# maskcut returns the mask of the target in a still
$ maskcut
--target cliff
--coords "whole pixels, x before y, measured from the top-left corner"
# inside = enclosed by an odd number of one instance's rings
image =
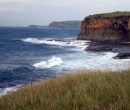
[[[49,24],[49,28],[80,28],[81,21],[64,21],[60,22],[53,22]]]
[[[111,13],[101,14],[91,15],[87,17],[82,21],[81,26],[81,30],[80,34],[79,34],[77,39],[81,40],[85,40],[102,41],[126,41],[130,40],[130,12],[113,12],[115,13]]]

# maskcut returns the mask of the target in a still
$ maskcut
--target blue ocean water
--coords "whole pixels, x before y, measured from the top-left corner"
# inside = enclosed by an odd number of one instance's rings
[[[81,31],[78,28],[74,29],[60,29],[38,28],[32,28],[10,27],[0,27],[0,95],[5,93],[14,89],[20,85],[22,85],[48,77],[53,77],[59,74],[63,74],[64,73],[72,70],[87,69],[100,69],[98,68],[112,69],[116,70],[117,69],[124,69],[123,65],[127,68],[129,67],[130,61],[128,60],[121,60],[123,61],[112,59],[113,56],[117,54],[117,53],[106,52],[104,53],[99,53],[85,52],[84,49],[85,48],[89,45],[89,41],[77,41],[76,38],[77,34]]]
[[[60,54],[58,53],[63,54],[67,52],[71,52],[69,50],[64,48],[52,45],[42,44],[43,45],[32,44],[24,42],[23,42],[19,39],[30,38],[71,38],[75,38],[77,34],[78,32],[79,34],[80,29],[53,29],[33,28],[11,28],[13,27],[5,28],[1,27],[0,30],[0,88],[2,88],[8,86],[13,86],[17,84],[26,83],[26,82],[36,80],[43,77],[47,77],[53,74],[54,74],[54,72],[50,70],[51,71],[42,70],[38,70],[31,67],[31,65],[41,58],[45,58],[50,56]]]

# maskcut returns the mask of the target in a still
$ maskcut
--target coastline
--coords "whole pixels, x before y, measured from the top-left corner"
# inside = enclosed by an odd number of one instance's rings
[[[63,63],[58,64],[58,66],[56,66],[57,64],[57,60],[56,61],[56,65],[55,62],[48,63],[49,62],[53,59],[57,59],[57,56],[53,58],[53,56],[51,56],[45,59],[40,59],[30,64],[32,69],[33,68],[39,71],[40,71],[39,66],[40,64],[40,68],[42,66],[41,72],[43,69],[44,71],[44,66],[45,66],[50,69],[50,66],[47,66],[51,64],[51,67],[53,68],[59,69],[60,66],[62,66],[63,70],[67,69],[72,69],[72,66],[74,66],[73,70],[76,68],[84,66],[84,67],[91,68],[91,70],[95,70],[93,68],[99,69],[105,68],[110,66],[110,68],[112,67],[116,67],[117,69],[121,67],[124,62],[119,60],[120,61],[113,59],[114,55],[115,57],[114,51],[109,51],[108,45],[112,45],[109,47],[113,48],[114,47],[115,52],[121,51],[119,47],[121,47],[120,46],[116,44],[112,44],[104,42],[105,43],[83,41],[83,42],[78,41],[68,38],[70,39],[60,40],[58,37],[58,40],[55,38],[52,39],[36,38],[26,37],[22,39],[18,39],[17,41],[23,43],[21,44],[34,45],[34,47],[39,47],[40,45],[43,49],[43,45],[47,46],[56,47],[52,49],[60,49],[62,48],[69,49],[69,52],[72,52],[71,54],[69,53],[68,56],[63,54],[63,56],[58,56],[58,60],[60,57],[64,62],[65,66],[62,65],[59,65]],[[24,91],[22,92],[24,93],[20,96],[24,96],[26,92],[24,90],[28,85],[28,84],[24,86],[25,87],[20,88],[15,92],[10,93],[1,97],[7,97],[18,92],[20,90]],[[97,51],[86,51],[88,52],[83,51],[84,47],[89,47],[93,46],[98,48],[99,45],[99,48],[101,44],[101,48],[96,52]],[[72,58],[75,59],[71,61],[65,60],[65,56],[66,57],[71,59]],[[129,45],[123,44],[122,44],[121,48],[126,47]],[[31,84],[30,83],[31,87],[35,87],[35,83]],[[28,91],[28,93],[33,92],[35,92],[35,90],[31,90],[33,91]],[[85,73],[90,70],[88,68]],[[55,80],[55,78],[51,79],[48,80]],[[54,67],[51,63],[55,64]],[[106,46],[108,50],[105,50]],[[47,64],[48,65],[44,65],[45,63],[47,63]],[[124,65],[128,66],[127,63]],[[40,83],[38,80],[37,84]],[[34,100],[36,99],[31,99],[31,101]],[[38,66],[36,66],[34,65],[38,64]],[[121,68],[125,69],[125,67],[123,67]],[[70,87],[73,89],[73,86]],[[104,51],[101,51],[101,49],[102,49]],[[92,77],[89,79],[93,79]],[[59,86],[62,87],[63,85]],[[68,42],[65,41],[68,40]],[[23,73],[26,74],[26,73],[27,72]],[[47,82],[46,85],[48,85]],[[46,90],[43,91],[46,92]],[[79,53],[77,54],[74,53]],[[45,62],[43,63],[40,62]],[[39,67],[37,68],[34,67]],[[35,95],[34,97],[36,98]],[[51,48],[50,50],[52,50]],[[119,61],[119,65],[118,64]],[[63,68],[65,67],[65,69]],[[100,71],[102,70],[98,70]],[[118,72],[117,70],[116,72]],[[70,78],[69,80],[71,80]],[[42,100],[41,98],[40,100]],[[13,99],[12,101],[14,101]],[[79,56],[76,56],[77,55]],[[89,60],[86,60],[87,59]],[[93,60],[90,60],[91,59]],[[53,60],[54,61],[56,60]],[[121,62],[123,63],[120,63]],[[97,66],[98,65],[100,66]],[[64,75],[63,76],[64,78]],[[46,83],[46,80],[45,81]],[[39,93],[40,95],[40,92]],[[103,49],[102,48],[103,47]]]
[[[28,38],[26,39],[22,39],[22,41],[27,42],[38,43],[36,44],[41,43],[39,44],[43,43],[52,44],[50,43],[57,45],[57,44],[63,46],[61,45],[66,46],[75,46],[81,48],[85,53],[85,51],[89,53],[89,52],[92,53],[90,52],[97,53],[101,53],[103,54],[111,52],[112,53],[119,53],[115,56],[115,55],[110,58],[115,59],[119,59],[121,58],[116,58],[117,55],[118,57],[118,54],[123,53],[124,53],[124,54],[129,52],[130,50],[130,45],[125,43],[119,43],[111,42],[113,43],[107,42],[101,42],[87,41],[83,40],[83,42],[80,40],[77,41],[73,39],[73,40],[71,39],[70,41],[70,39],[66,41],[67,40],[55,39],[42,39],[42,41],[39,39],[32,38]],[[3,95],[6,95],[11,92],[15,92],[18,89],[22,87],[22,88],[26,86],[27,85],[17,85],[12,87],[6,88],[3,89],[3,93],[1,93],[1,97]],[[34,68],[41,69],[46,68],[44,67],[49,68],[49,66],[47,66],[51,64],[45,65],[42,65],[42,62],[38,62],[40,63],[37,63],[31,66],[34,66]],[[56,66],[64,63],[63,62],[60,58],[60,62],[62,63],[59,63],[59,58],[53,57],[51,58],[57,61],[56,62],[58,61],[58,64],[53,63],[56,64],[53,66]],[[123,58],[124,60],[126,59],[130,59],[124,56]],[[50,58],[47,62],[50,60],[51,60]],[[92,70],[94,69],[90,69],[88,70]],[[93,70],[97,70],[99,69],[95,69]],[[102,70],[104,69],[99,68]],[[107,69],[104,70],[107,71]],[[114,69],[113,71],[115,71]],[[117,69],[116,71],[118,71]]]
[[[99,42],[91,41],[93,42],[89,43],[89,45],[85,50],[85,51],[96,52],[109,52],[118,53],[118,55],[117,56],[120,55],[123,57],[122,59],[129,59],[130,57],[130,43],[125,42],[127,43],[121,42],[107,42],[103,41],[105,42],[101,41],[103,42]],[[121,59],[121,58],[122,57],[117,57],[119,59]],[[116,58],[116,55],[115,57]]]
[[[123,109],[127,109],[130,107],[129,102],[130,104],[129,88],[130,82],[129,77],[130,79],[130,70],[120,71],[121,72],[101,71],[87,71],[83,70],[85,71],[79,71],[69,74],[67,74],[50,79],[45,80],[31,84],[30,84],[23,88],[16,91],[16,92],[8,94],[8,95],[0,97],[0,105],[1,109],[6,110],[10,110],[8,109],[14,110],[19,109],[21,110],[26,109],[31,110],[42,109],[47,110],[51,109],[55,110],[59,110],[63,109],[67,110],[78,109],[85,109],[89,110],[94,109],[100,110],[105,109],[112,109],[119,110],[123,108]]]

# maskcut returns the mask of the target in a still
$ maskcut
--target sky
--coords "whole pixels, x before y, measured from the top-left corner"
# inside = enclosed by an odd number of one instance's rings
[[[55,21],[78,20],[83,20],[86,16],[94,14],[111,12],[118,11],[130,11],[130,0],[0,0],[0,26],[19,26],[38,25],[48,25],[50,22]]]

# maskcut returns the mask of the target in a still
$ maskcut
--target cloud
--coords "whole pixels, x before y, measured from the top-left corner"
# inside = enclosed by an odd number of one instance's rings
[[[50,22],[54,21],[71,20],[78,20],[82,19],[86,16],[93,14],[110,12],[117,11],[130,11],[130,5],[129,7],[130,1],[130,0],[88,0],[0,0],[0,24],[3,25],[20,25],[37,24],[41,25],[42,24],[47,24]]]
[[[11,3],[17,3],[28,2],[32,0],[0,0],[0,4],[4,4],[8,3],[6,4]]]
[[[37,5],[42,6],[40,5],[47,7],[45,6],[54,7],[62,7],[62,6],[66,7],[71,6],[72,8],[77,6],[78,7],[82,8],[87,7],[98,7],[96,6],[100,7],[103,6],[103,7],[111,5],[110,6],[114,5],[112,6],[118,6],[116,5],[121,4],[119,3],[123,1],[121,0],[108,0],[110,1],[102,0],[37,0],[37,2],[34,0],[33,0],[33,4],[34,2],[36,6]]]
[[[33,0],[0,0],[0,13],[4,13],[12,11],[18,11],[25,8],[24,7],[23,5],[31,2]]]
[[[3,12],[8,11],[7,8],[4,8],[0,7],[0,12]]]

